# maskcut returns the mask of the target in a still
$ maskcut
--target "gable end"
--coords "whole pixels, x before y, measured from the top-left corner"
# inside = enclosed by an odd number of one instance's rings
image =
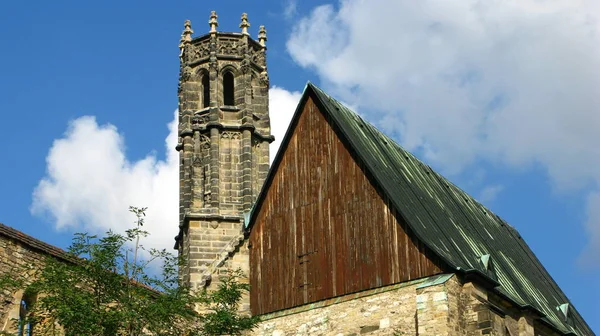
[[[278,162],[274,167],[253,214],[253,226],[250,233],[251,295],[252,314],[263,314],[339,296],[441,273],[440,262],[414,236],[386,198],[377,190],[361,165],[312,97],[308,95],[286,137],[286,142],[278,154]]]

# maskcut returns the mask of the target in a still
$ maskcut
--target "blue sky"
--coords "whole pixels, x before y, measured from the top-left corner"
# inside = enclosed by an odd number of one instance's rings
[[[158,237],[152,244],[165,247],[176,233],[176,165],[172,155],[172,122],[177,105],[178,45],[185,18],[191,20],[196,37],[207,32],[210,10],[218,11],[220,31],[238,31],[241,12],[248,12],[251,35],[256,36],[259,24],[267,26],[268,65],[271,82],[271,112],[275,136],[281,136],[300,92],[308,79],[342,100],[516,227],[547,269],[594,329],[600,331],[600,314],[596,304],[600,299],[600,174],[597,167],[600,163],[600,110],[600,10],[593,1],[557,0],[545,3],[530,0],[481,3],[474,1],[455,2],[371,0],[373,1],[220,1],[210,7],[203,1],[170,3],[163,1],[36,1],[3,3],[0,9],[0,92],[0,191],[0,222],[66,249],[73,232],[80,230],[99,231],[128,226],[127,206],[150,206],[149,226]]]

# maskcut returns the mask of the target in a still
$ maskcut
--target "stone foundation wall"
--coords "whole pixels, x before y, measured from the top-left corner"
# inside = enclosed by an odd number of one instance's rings
[[[534,319],[500,302],[484,289],[469,282],[464,284],[456,275],[442,275],[413,281],[327,300],[283,311],[265,315],[260,325],[249,334],[258,336],[321,335],[350,336],[371,335],[460,336],[478,336],[482,335],[501,336],[533,336],[539,333],[534,327]]]
[[[457,288],[453,284],[457,281],[455,276],[445,276],[447,281],[440,283],[430,282],[432,278],[414,281],[349,295],[281,312],[266,315],[258,328],[253,331],[253,335],[268,336],[300,335],[455,335],[451,321],[458,318],[456,310],[457,295],[453,291]]]

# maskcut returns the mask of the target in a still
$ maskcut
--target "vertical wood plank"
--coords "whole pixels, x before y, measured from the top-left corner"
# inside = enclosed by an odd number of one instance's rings
[[[250,235],[251,283],[251,308],[253,314],[263,314],[354,292],[387,285],[442,272],[439,261],[429,258],[423,246],[417,242],[397,213],[372,185],[370,179],[315,104],[308,98],[260,208]]]

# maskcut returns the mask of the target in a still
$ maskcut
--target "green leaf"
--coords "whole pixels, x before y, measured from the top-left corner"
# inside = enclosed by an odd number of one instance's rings
[[[148,332],[153,335],[239,335],[244,331],[254,328],[258,322],[258,318],[240,315],[238,309],[243,294],[249,290],[249,284],[238,281],[245,277],[241,270],[232,270],[219,277],[220,282],[214,291],[193,291],[189,287],[179,284],[179,268],[186,264],[186,260],[165,250],[149,249],[146,253],[147,259],[142,258],[142,240],[150,234],[142,229],[147,208],[129,207],[130,211],[135,215],[134,227],[126,230],[124,236],[109,230],[104,236],[76,233],[68,250],[74,262],[70,263],[48,257],[43,268],[35,271],[35,281],[30,284],[4,276],[0,278],[0,288],[12,291],[23,289],[37,298],[22,323],[30,323],[42,334],[52,334],[56,323],[63,327],[67,336],[128,335],[139,335]],[[200,304],[207,313],[200,314],[193,308]]]

